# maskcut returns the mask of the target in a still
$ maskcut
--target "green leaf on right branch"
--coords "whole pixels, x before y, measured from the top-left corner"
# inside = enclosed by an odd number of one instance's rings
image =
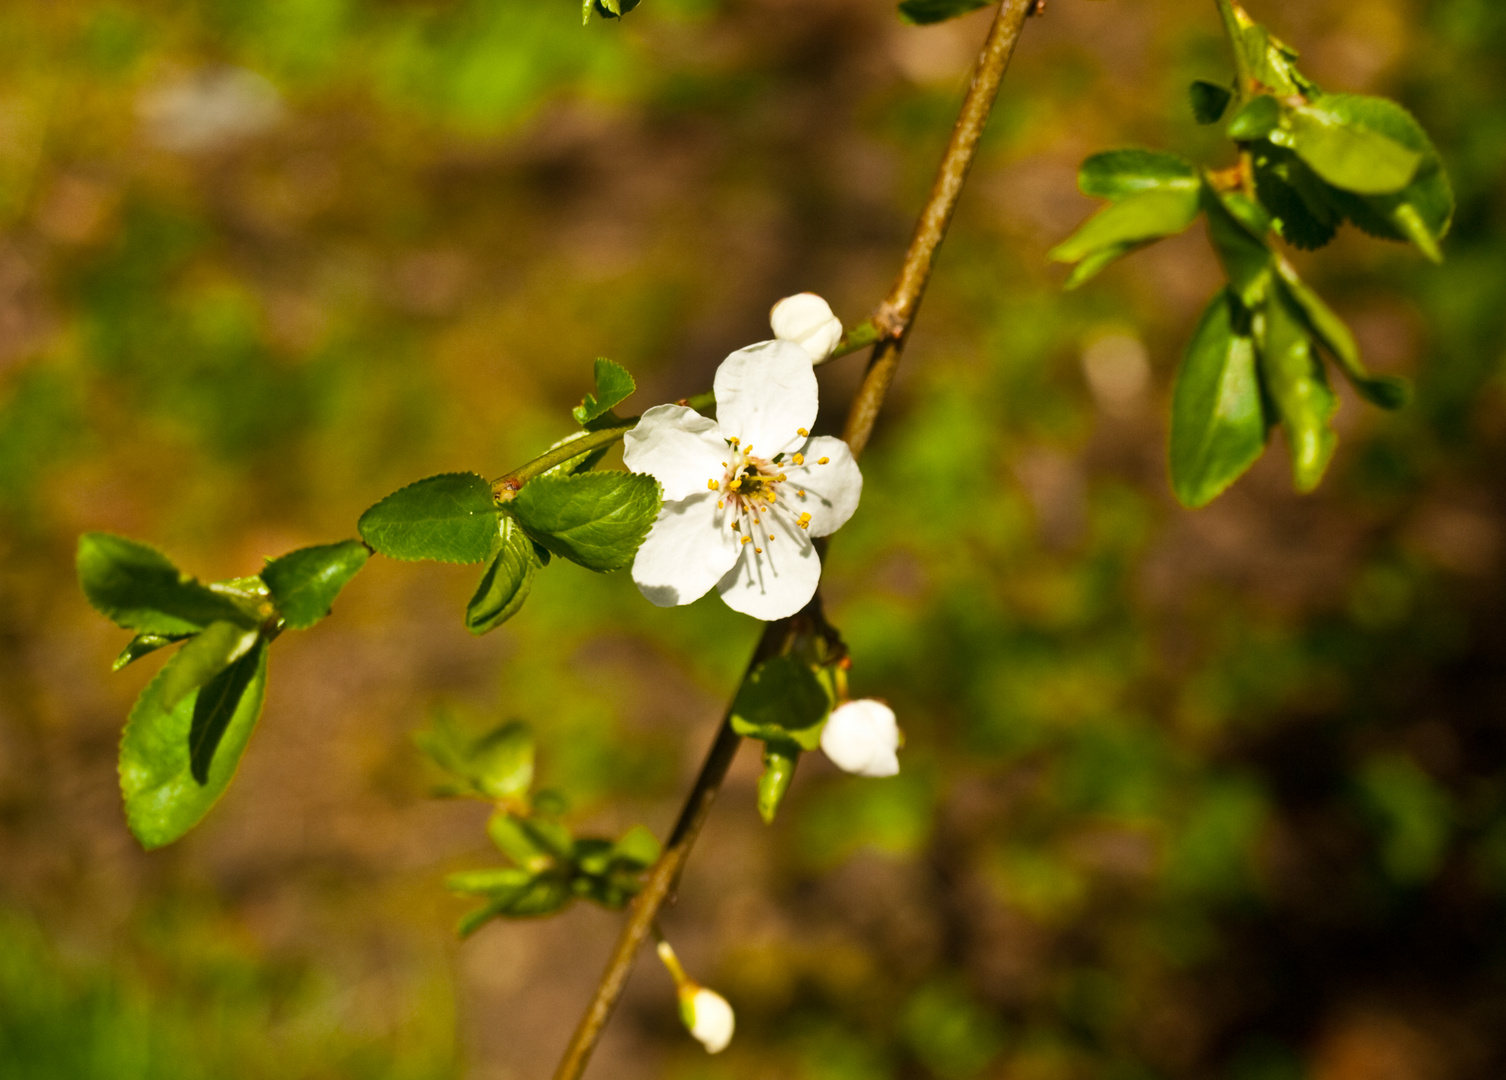
[[[1348,95],[1329,95],[1310,105],[1298,105],[1287,110],[1287,130],[1272,140],[1289,147],[1325,181],[1339,189],[1361,195],[1381,195],[1399,192],[1413,180],[1425,156],[1369,125],[1364,118],[1376,113],[1374,103],[1382,100]]]
[[[579,424],[586,425],[607,413],[635,392],[636,386],[634,378],[625,368],[606,358],[598,358],[594,364],[595,394],[586,394],[581,403],[573,409],[573,416]]]
[[[453,563],[474,563],[484,561],[492,552],[492,541],[497,529],[498,512],[488,482],[475,473],[449,473],[426,478],[397,491],[368,509],[359,519],[358,529],[367,543],[386,556],[405,561],[429,560]]]
[[[1358,345],[1348,327],[1315,291],[1305,284],[1284,259],[1279,259],[1277,269],[1286,299],[1315,339],[1336,362],[1360,395],[1373,404],[1386,409],[1402,408],[1410,398],[1410,385],[1404,380],[1387,376],[1375,376],[1362,363]]]
[[[1087,158],[1079,168],[1078,187],[1085,195],[1115,201],[1151,191],[1180,191],[1196,193],[1201,181],[1197,170],[1191,161],[1174,154],[1135,148],[1129,148],[1099,153]]]
[[[1203,80],[1197,80],[1192,83],[1189,89],[1189,95],[1195,120],[1202,125],[1210,125],[1218,122],[1225,114],[1234,96],[1232,91],[1226,86],[1216,84]]]
[[[554,554],[603,573],[629,565],[656,518],[662,501],[659,483],[648,475],[614,471],[567,476],[554,474],[541,476],[527,482],[508,505],[508,511],[535,541]]]
[[[82,589],[91,605],[118,625],[147,634],[171,637],[195,633],[220,620],[250,628],[258,623],[255,613],[183,573],[165,556],[150,546],[108,533],[96,532],[80,536],[77,552],[77,570]]]
[[[224,621],[212,624],[185,644],[165,672],[159,698],[163,707],[170,710],[186,695],[206,685],[248,652],[259,639],[259,633]]]
[[[518,721],[506,722],[479,736],[474,736],[465,730],[447,713],[439,712],[430,730],[415,734],[415,742],[432,760],[463,783],[463,789],[449,792],[453,794],[468,794],[495,801],[524,800],[533,782],[535,754],[534,739],[530,726]]]
[[[307,629],[327,616],[335,599],[349,581],[366,564],[370,553],[364,544],[354,540],[296,550],[271,561],[265,566],[260,575],[287,626],[293,629]]]
[[[812,750],[819,746],[821,724],[830,712],[832,700],[810,664],[788,656],[775,656],[761,663],[750,672],[737,693],[731,709],[731,726],[738,735],[775,743],[789,742],[805,750]]]
[[[1268,428],[1256,369],[1255,346],[1250,330],[1250,316],[1231,289],[1224,289],[1211,301],[1196,331],[1177,375],[1173,395],[1170,440],[1170,467],[1173,490],[1184,507],[1200,507],[1212,501],[1255,462],[1265,449]]]
[[[1255,217],[1263,211],[1246,197],[1237,193],[1220,195],[1208,183],[1203,188],[1202,204],[1207,217],[1210,238],[1231,285],[1246,308],[1255,309],[1261,304],[1269,289],[1274,270],[1273,254],[1262,236],[1264,230],[1256,227]]]
[[[1294,486],[1302,493],[1314,490],[1323,477],[1338,441],[1330,423],[1338,405],[1307,330],[1283,291],[1274,291],[1255,314],[1253,325],[1262,382],[1278,413],[1291,457]]]
[[[207,685],[179,700],[171,709],[164,707],[160,696],[182,654],[177,655],[145,688],[130,714],[120,745],[119,774],[129,829],[148,850],[173,842],[199,822],[219,798],[231,780],[260,714],[266,684],[267,646],[263,640]]]
[[[991,4],[994,0],[904,0],[897,6],[901,21],[910,25],[929,25],[949,20],[978,10]]]
[[[465,617],[466,628],[473,634],[479,636],[499,627],[520,610],[530,591],[539,563],[533,543],[510,515],[504,513],[501,518],[496,553],[484,572],[475,592],[467,606]]]

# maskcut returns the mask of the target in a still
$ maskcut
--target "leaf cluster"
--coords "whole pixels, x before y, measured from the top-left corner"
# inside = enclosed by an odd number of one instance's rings
[[[436,794],[483,799],[496,805],[487,827],[489,837],[511,865],[450,874],[446,885],[457,894],[480,897],[485,902],[462,918],[459,933],[467,936],[495,917],[520,918],[550,915],[577,899],[587,899],[613,910],[622,908],[641,888],[643,874],[659,858],[660,846],[650,830],[636,825],[617,840],[575,836],[560,819],[565,809],[565,799],[550,790],[534,791],[535,743],[528,725],[513,720],[475,737],[467,733],[448,714],[438,714],[432,728],[416,737],[420,747],[449,777]]]
[[[1231,87],[1200,81],[1191,87],[1191,107],[1201,124],[1223,123],[1239,155],[1236,166],[1212,172],[1174,154],[1133,148],[1102,153],[1085,160],[1078,177],[1081,191],[1109,203],[1050,254],[1054,260],[1074,264],[1066,287],[1075,288],[1132,251],[1184,231],[1201,216],[1228,281],[1204,314],[1184,357],[1174,388],[1170,444],[1171,485],[1184,506],[1203,506],[1223,491],[1263,454],[1270,429],[1280,425],[1289,446],[1295,488],[1309,492],[1320,482],[1337,444],[1331,421],[1338,404],[1321,357],[1328,357],[1366,400],[1390,410],[1404,405],[1410,395],[1405,382],[1366,371],[1351,331],[1278,250],[1278,240],[1306,250],[1326,245],[1346,220],[1372,236],[1410,242],[1435,262],[1454,213],[1453,195],[1440,158],[1424,130],[1402,106],[1383,98],[1325,93],[1295,67],[1297,54],[1233,4],[1221,0],[1235,53],[1237,76]]]

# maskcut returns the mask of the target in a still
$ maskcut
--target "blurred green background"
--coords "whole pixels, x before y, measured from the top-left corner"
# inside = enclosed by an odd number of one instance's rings
[[[445,872],[491,864],[481,807],[434,801],[409,733],[443,700],[481,722],[519,716],[539,729],[543,781],[570,793],[581,828],[667,827],[758,630],[713,599],[665,613],[644,604],[628,577],[552,567],[520,617],[482,640],[460,624],[476,569],[371,563],[317,630],[277,644],[266,713],[235,785],[201,829],[148,856],[125,833],[113,768],[119,727],[158,658],[111,676],[124,635],[87,609],[72,579],[76,535],[100,527],[151,541],[206,579],[256,571],[264,556],[352,535],[360,511],[407,480],[454,468],[498,475],[565,433],[598,354],[638,373],[640,407],[702,391],[726,352],[765,336],[772,301],[811,288],[857,323],[885,291],[931,177],[988,14],[928,29],[901,27],[888,0],[647,0],[628,20],[582,27],[574,0],[7,0],[0,15],[0,1076],[27,1078],[521,1078],[547,1075],[605,960],[619,917],[580,907],[550,921],[492,925],[459,946]],[[865,469],[864,507],[831,547],[825,591],[855,656],[854,690],[890,699],[909,736],[897,779],[858,781],[809,756],[772,829],[753,810],[757,755],[745,747],[665,927],[692,972],[730,997],[740,1024],[731,1049],[710,1059],[677,1026],[669,978],[645,956],[593,1066],[593,1077],[1007,1080],[1494,1080],[1506,1072],[1506,596],[1502,592],[1506,427],[1506,8],[1494,0],[1252,1],[1323,86],[1400,97],[1436,136],[1461,198],[1446,267],[1353,233],[1297,264],[1351,322],[1373,368],[1416,378],[1416,404],[1389,416],[1344,398],[1337,465],[1315,497],[1291,495],[1281,446],[1208,510],[1176,509],[1164,473],[1166,407],[1177,354],[1220,277],[1200,234],[1141,253],[1070,296],[1043,255],[1092,209],[1073,187],[1077,161],[1114,145],[1160,145],[1222,164],[1219,136],[1191,124],[1185,85],[1230,70],[1211,1],[1056,0],[1028,27]],[[861,359],[825,369],[822,427],[837,429]]]

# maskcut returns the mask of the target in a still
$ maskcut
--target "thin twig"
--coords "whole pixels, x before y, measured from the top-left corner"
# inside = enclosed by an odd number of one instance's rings
[[[876,345],[862,384],[848,414],[843,436],[857,456],[865,447],[892,380],[918,307],[1003,77],[1033,0],[1003,0],[980,56],[960,114],[896,282],[873,321],[883,335]],[[730,712],[725,716],[663,852],[632,905],[629,917],[591,1001],[555,1074],[555,1080],[579,1080],[624,987],[641,946],[650,936],[660,909],[670,900],[680,873],[742,740],[730,727]],[[748,669],[783,650],[819,608],[819,594],[807,611],[766,626]]]

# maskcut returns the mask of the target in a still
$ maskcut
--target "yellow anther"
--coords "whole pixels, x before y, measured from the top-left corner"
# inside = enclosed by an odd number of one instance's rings
[[[738,446],[741,440],[737,437],[731,437],[729,441],[734,447]]]
[[[740,542],[745,545],[751,542],[751,537],[745,536],[742,537]]]
[[[808,525],[812,517],[811,513],[807,512],[803,512],[798,519],[798,523],[802,528]]]
[[[745,455],[750,455],[752,451],[752,445],[750,444],[742,449]]]
[[[803,498],[807,493],[803,490],[797,490],[797,495]]]
[[[719,500],[717,505],[718,509],[724,508],[725,504],[724,500]]]
[[[768,538],[771,543],[775,538],[774,534],[769,534]]]
[[[756,547],[755,548],[755,553],[758,554],[762,554],[762,548]]]
[[[802,427],[803,428],[797,428],[797,434],[803,437],[808,437],[809,433],[808,430]]]
[[[724,468],[728,467],[728,463],[726,462],[721,462],[721,464]]]
[[[708,490],[718,490],[720,486],[718,481],[715,479],[708,479]]]
[[[804,465],[804,455],[798,452],[794,454],[792,459],[795,465]]]
[[[786,475],[782,473],[777,476],[777,481],[782,482],[788,479]]]
[[[821,457],[817,463],[823,465],[829,463],[829,457]]]

